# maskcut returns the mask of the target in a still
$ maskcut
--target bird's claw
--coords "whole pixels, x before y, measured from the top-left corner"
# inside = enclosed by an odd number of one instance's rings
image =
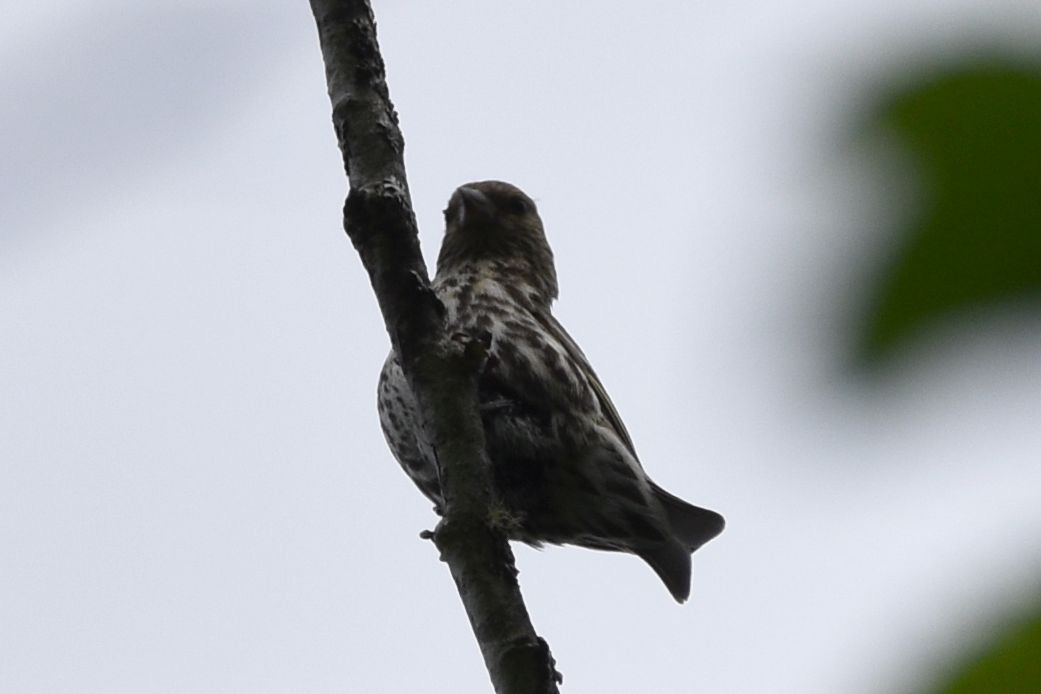
[[[451,335],[450,339],[461,346],[463,351],[463,355],[470,360],[482,365],[487,361],[492,343],[492,334],[486,330],[481,330],[476,332],[456,332]]]

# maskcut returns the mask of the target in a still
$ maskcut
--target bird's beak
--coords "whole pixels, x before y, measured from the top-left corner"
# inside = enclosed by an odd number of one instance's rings
[[[494,205],[489,197],[484,193],[474,188],[463,186],[458,189],[462,204],[459,206],[458,223],[461,227],[468,219],[479,218],[491,218],[494,213]]]

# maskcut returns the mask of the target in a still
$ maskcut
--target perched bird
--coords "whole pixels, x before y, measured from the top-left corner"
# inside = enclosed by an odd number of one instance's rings
[[[637,457],[633,443],[607,393],[581,350],[550,312],[558,291],[553,256],[534,202],[517,187],[497,180],[464,184],[453,193],[445,210],[446,228],[432,287],[445,306],[448,331],[490,339],[487,361],[478,380],[479,405],[497,493],[513,520],[510,538],[538,546],[544,542],[635,553],[652,567],[678,602],[690,596],[691,553],[723,530],[724,520],[718,513],[691,505],[663,490],[649,479]],[[441,509],[442,503],[437,466],[430,446],[424,442],[415,400],[392,350],[383,368],[378,384],[378,408],[383,431],[394,456],[421,491]]]

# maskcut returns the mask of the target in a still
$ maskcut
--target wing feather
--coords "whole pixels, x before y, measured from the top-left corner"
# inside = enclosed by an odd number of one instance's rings
[[[554,337],[565,349],[570,357],[579,365],[594,391],[597,397],[602,411],[612,428],[639,465],[639,459],[632,440],[618,412],[607,393],[605,388],[582,351],[560,323],[547,311],[536,311],[535,316],[544,329]]]

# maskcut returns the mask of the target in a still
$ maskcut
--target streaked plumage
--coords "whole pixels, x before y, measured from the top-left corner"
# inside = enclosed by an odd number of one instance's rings
[[[679,602],[690,594],[690,553],[722,531],[724,520],[719,514],[687,504],[654,484],[645,474],[626,429],[602,385],[580,349],[552,315],[550,308],[558,290],[552,254],[533,201],[515,186],[494,180],[464,185],[454,192],[445,211],[446,229],[433,288],[445,306],[448,330],[490,340],[488,359],[479,381],[479,402],[497,491],[516,522],[511,538],[537,545],[544,542],[634,553],[649,563]],[[432,451],[423,441],[413,398],[393,352],[381,372],[377,396],[381,424],[393,454],[421,491],[441,508],[440,489]]]

